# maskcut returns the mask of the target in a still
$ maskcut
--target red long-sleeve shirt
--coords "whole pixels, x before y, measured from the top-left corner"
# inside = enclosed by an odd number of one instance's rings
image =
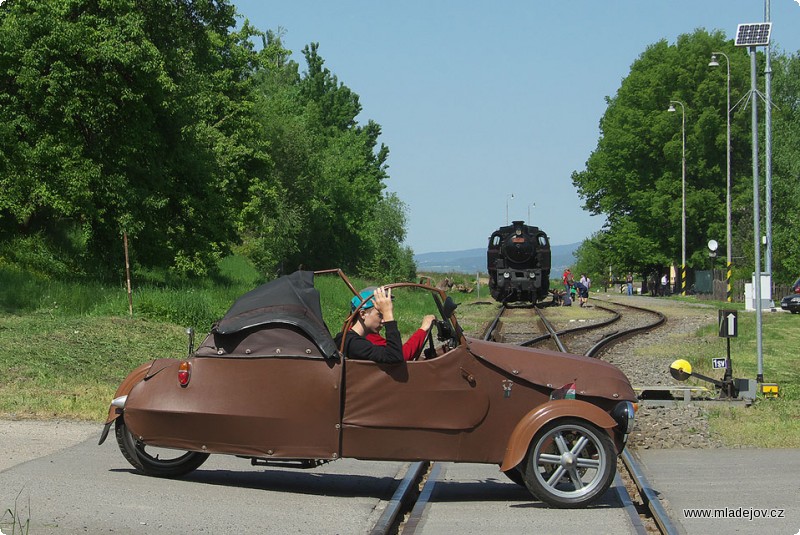
[[[422,329],[417,329],[403,345],[402,348],[403,357],[405,361],[413,360],[419,356],[423,348],[427,335],[427,331]],[[366,339],[375,345],[384,346],[388,343],[380,334],[367,334]]]

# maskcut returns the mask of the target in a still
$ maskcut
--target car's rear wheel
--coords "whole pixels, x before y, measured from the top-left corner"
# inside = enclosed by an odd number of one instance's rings
[[[558,508],[578,508],[586,505],[604,493],[610,485],[616,472],[616,457],[613,442],[607,433],[589,422],[575,418],[566,418],[551,422],[545,426],[535,435],[526,458],[522,465],[522,472],[527,488],[540,500]]]
[[[196,469],[203,464],[208,457],[208,453],[175,450],[148,446],[135,438],[124,423],[124,416],[119,416],[115,422],[115,433],[118,444],[123,455],[136,470],[147,475],[162,477],[178,477],[186,474]]]

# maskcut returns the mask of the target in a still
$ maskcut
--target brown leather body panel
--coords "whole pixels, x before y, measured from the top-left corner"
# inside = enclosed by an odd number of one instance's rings
[[[152,364],[152,361],[142,364],[128,374],[121,384],[117,388],[114,398],[127,395],[133,387],[141,381],[147,374]],[[105,424],[108,424],[112,422],[121,414],[122,410],[110,404],[108,415]]]
[[[483,360],[510,372],[520,379],[549,388],[557,389],[569,383],[576,383],[576,395],[611,399],[619,401],[626,400],[635,402],[637,398],[627,378],[618,368],[604,361],[579,355],[568,354],[547,350],[505,345],[467,338],[469,350]]]
[[[462,347],[430,361],[412,362],[407,364],[387,365],[348,361],[346,374],[347,382],[342,441],[342,456],[362,459],[409,460],[425,460],[500,463],[512,430],[522,416],[548,399],[549,393],[540,388],[515,384],[513,377],[477,359]],[[379,386],[378,390],[351,392],[353,382],[367,376]],[[386,375],[377,381],[373,373],[381,368]],[[425,374],[438,377],[438,381],[429,384]],[[392,373],[385,372],[394,366]],[[428,390],[419,389],[424,384]]]
[[[468,343],[432,360],[392,364],[326,358],[305,346],[293,348],[294,355],[274,352],[269,356],[220,356],[191,358],[191,378],[188,387],[180,387],[177,378],[178,359],[155,360],[147,369],[146,376],[129,391],[124,415],[130,430],[148,444],[190,450],[261,457],[330,459],[340,457],[380,460],[425,460],[502,463],[513,432],[524,418],[549,401],[551,390],[575,381],[581,402],[594,408],[584,416],[603,428],[610,422],[607,413],[618,401],[636,399],[625,376],[611,365],[593,359],[469,339]],[[531,423],[516,435],[530,437],[536,430]],[[522,439],[514,451],[524,451]],[[284,342],[296,343],[292,334]],[[236,352],[245,348],[237,341]]]
[[[346,388],[343,423],[352,426],[455,430],[473,429],[483,420],[488,410],[488,398],[486,393],[471,384],[461,371],[466,359],[475,360],[461,349],[457,349],[436,359],[392,364],[380,364],[369,361],[349,360],[346,364],[345,380]]]
[[[271,457],[335,458],[339,453],[340,363],[329,359],[296,357],[288,358],[192,358],[191,381],[187,387],[180,387],[177,378],[178,360],[160,360],[151,368],[160,370],[138,384],[130,392],[125,408],[125,420],[133,434],[148,444],[189,450]]]

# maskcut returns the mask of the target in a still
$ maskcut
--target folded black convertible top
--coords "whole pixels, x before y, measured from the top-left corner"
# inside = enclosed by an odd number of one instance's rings
[[[212,327],[211,333],[221,335],[229,335],[256,327],[277,324],[287,324],[298,328],[312,338],[326,357],[336,356],[337,348],[332,337],[324,322],[321,310],[320,296],[313,283],[314,273],[310,271],[297,271],[289,275],[284,276],[256,288],[237,299],[222,319]]]

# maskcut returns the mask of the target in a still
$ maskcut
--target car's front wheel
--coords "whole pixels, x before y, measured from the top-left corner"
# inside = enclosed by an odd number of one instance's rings
[[[186,474],[196,469],[204,463],[210,454],[200,452],[182,451],[150,447],[135,438],[125,424],[124,417],[120,415],[115,422],[115,435],[121,451],[130,464],[138,471],[148,475],[162,477],[178,477]]]
[[[614,445],[609,435],[605,431],[586,421],[575,418],[566,418],[551,422],[542,428],[534,437],[527,456],[522,465],[522,472],[527,488],[540,500],[558,508],[576,508],[585,506],[601,495],[609,488],[616,471],[616,458]]]

